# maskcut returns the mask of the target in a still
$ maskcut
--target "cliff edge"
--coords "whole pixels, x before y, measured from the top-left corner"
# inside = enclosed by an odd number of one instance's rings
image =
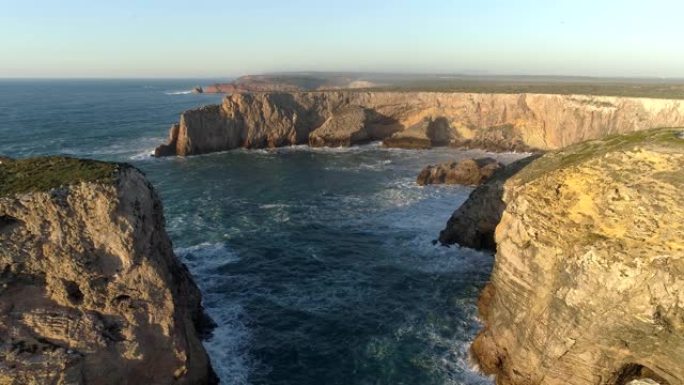
[[[217,382],[200,340],[200,332],[204,323],[200,294],[188,271],[175,257],[165,229],[161,202],[142,174],[131,166],[61,157],[3,161],[0,165],[0,383],[16,385],[45,384],[159,384],[213,384]]]
[[[531,163],[505,182],[503,197],[505,208],[496,230],[497,255],[491,281],[480,298],[480,313],[485,326],[471,346],[483,372],[495,375],[499,385],[544,384],[585,385],[593,384],[622,385],[634,380],[671,385],[684,383],[684,202],[681,197],[684,186],[684,129],[658,129],[578,144],[558,152],[549,153]]]
[[[532,155],[499,168],[492,174],[486,182],[476,187],[470,194],[467,200],[453,212],[445,227],[439,234],[439,240],[442,245],[458,244],[462,246],[479,250],[496,251],[496,245],[494,239],[494,234],[496,227],[500,221],[505,205],[502,199],[503,195],[503,186],[506,181],[539,156],[540,155]]]
[[[239,147],[258,148],[305,144],[316,146],[347,146],[381,139],[389,147],[424,148],[446,145],[504,151],[554,150],[585,140],[596,139],[611,134],[631,132],[651,128],[684,126],[684,101],[680,100],[574,95],[446,93],[442,92],[384,92],[343,90],[337,91],[238,93],[224,97],[223,103],[183,112],[178,124],[172,126],[167,144],[159,146],[155,152],[156,156],[191,155],[228,150]]]

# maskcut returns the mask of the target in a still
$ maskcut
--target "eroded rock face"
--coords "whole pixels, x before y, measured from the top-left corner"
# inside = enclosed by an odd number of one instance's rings
[[[349,146],[355,143],[361,143],[369,140],[370,136],[368,131],[366,130],[368,117],[368,113],[363,107],[357,106],[351,106],[338,110],[337,113],[330,117],[319,127],[309,134],[309,145],[313,147],[332,146],[332,147],[343,146]]]
[[[503,165],[493,158],[480,158],[476,159],[466,159],[456,162],[452,162],[435,165],[430,165],[424,168],[417,177],[417,185],[440,184],[452,184],[471,185],[476,186],[482,184],[492,176],[496,170],[500,169]]]
[[[172,127],[168,144],[159,148],[158,155],[176,154],[180,156],[227,150],[239,147],[259,148],[311,143],[315,145],[351,145],[371,140],[383,140],[385,145],[393,147],[422,148],[445,145],[503,151],[553,150],[585,140],[599,138],[609,134],[621,133],[657,127],[684,126],[684,101],[676,100],[572,95],[439,93],[435,92],[381,92],[344,90],[340,91],[238,93],[225,97],[222,104],[183,112],[178,128]],[[349,112],[365,110],[364,119]],[[354,130],[339,122],[352,121]]]
[[[503,167],[497,168],[488,180],[471,192],[468,198],[452,215],[448,221],[446,227],[440,232],[439,240],[443,245],[458,244],[462,246],[479,250],[487,250],[494,251],[496,247],[494,240],[494,232],[500,220],[505,206],[502,200],[504,182],[540,155],[535,155],[519,160]]]
[[[504,188],[505,209],[496,231],[497,254],[491,282],[482,295],[480,307],[485,327],[471,346],[484,372],[496,375],[497,384],[567,384],[572,385],[645,383],[684,384],[684,200],[684,142],[675,129],[660,129],[579,144],[536,160],[507,181]]]
[[[47,384],[113,385],[118,384],[211,384],[216,382],[198,333],[205,322],[200,302],[200,293],[187,270],[176,258],[165,230],[161,203],[153,189],[140,172],[129,166],[62,158],[51,158],[38,166],[26,164],[26,177],[5,165],[0,165],[0,180],[4,185],[0,197],[0,383],[16,385]],[[51,184],[50,175],[75,175],[68,185],[45,190],[35,190],[41,177]],[[28,161],[13,162],[13,167]]]

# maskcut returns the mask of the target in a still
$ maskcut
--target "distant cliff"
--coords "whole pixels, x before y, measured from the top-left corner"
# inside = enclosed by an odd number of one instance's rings
[[[200,340],[200,333],[204,322],[199,293],[187,270],[175,257],[165,229],[161,202],[140,171],[126,165],[56,157],[0,161],[0,383],[15,385],[119,384],[202,385],[217,383]]]
[[[156,156],[200,154],[242,147],[253,148],[274,147],[307,143],[313,146],[346,146],[382,139],[385,145],[393,147],[425,148],[445,145],[473,147],[497,150],[548,150],[561,148],[574,143],[615,133],[629,132],[648,128],[684,126],[684,100],[586,96],[576,95],[436,93],[428,92],[367,92],[346,90],[341,91],[253,93],[235,94],[225,97],[222,104],[186,111],[181,114],[180,122],[172,127],[168,144],[158,147]]]
[[[498,385],[624,385],[640,378],[642,384],[672,385],[684,383],[684,213],[684,183],[684,129],[661,129],[644,131],[571,146],[559,152],[551,152],[535,160],[505,182],[503,190],[503,213],[496,229],[496,256],[491,281],[481,296],[479,307],[485,327],[473,344],[472,349],[484,372],[495,375]]]
[[[351,89],[366,88],[377,86],[375,82],[364,80],[367,77],[363,74],[305,73],[289,73],[291,74],[249,75],[240,77],[230,82],[222,83],[216,83],[196,88],[195,92],[200,93],[228,93],[253,92],[292,92],[339,89]]]

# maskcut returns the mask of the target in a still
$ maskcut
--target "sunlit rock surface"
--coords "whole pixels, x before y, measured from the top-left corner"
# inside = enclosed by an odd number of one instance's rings
[[[214,384],[215,378],[200,339],[200,331],[207,322],[203,315],[200,295],[187,270],[175,257],[165,229],[161,201],[141,172],[127,165],[55,157],[4,161],[0,165],[0,383],[13,385],[76,384],[84,385],[147,384]]]
[[[485,373],[495,374],[497,384],[670,384],[684,384],[684,199],[684,142],[678,129],[660,129],[582,143],[537,159],[505,183],[503,198],[505,209],[496,231],[496,259],[491,281],[479,301],[484,328],[473,344],[472,350]]]
[[[172,127],[169,142],[156,150],[157,156],[200,154],[242,147],[251,148],[275,147],[310,143],[316,146],[352,145],[382,139],[387,147],[426,148],[445,145],[505,151],[554,150],[575,143],[608,135],[658,127],[676,127],[684,125],[684,101],[680,100],[570,95],[528,94],[490,94],[423,92],[381,92],[345,90],[337,91],[236,93],[225,97],[222,104],[182,112],[179,124]]]

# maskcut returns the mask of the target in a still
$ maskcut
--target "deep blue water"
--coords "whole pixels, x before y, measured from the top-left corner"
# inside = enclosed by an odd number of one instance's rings
[[[426,164],[485,153],[450,149],[426,150],[389,150],[373,144],[349,149],[310,149],[301,146],[271,151],[238,150],[183,159],[151,159],[148,154],[166,137],[168,128],[182,110],[219,101],[220,96],[178,94],[203,82],[195,80],[0,81],[0,155],[23,157],[32,155],[61,154],[130,162],[145,172],[164,200],[167,228],[179,257],[188,264],[204,294],[205,306],[218,326],[205,344],[223,384],[354,385],[489,384],[489,380],[469,370],[467,346],[478,329],[475,306],[477,294],[488,277],[493,259],[489,255],[466,249],[438,247],[431,243],[451,213],[467,196],[470,190],[461,186],[421,187],[414,184],[416,174]],[[517,156],[505,155],[504,161]]]

